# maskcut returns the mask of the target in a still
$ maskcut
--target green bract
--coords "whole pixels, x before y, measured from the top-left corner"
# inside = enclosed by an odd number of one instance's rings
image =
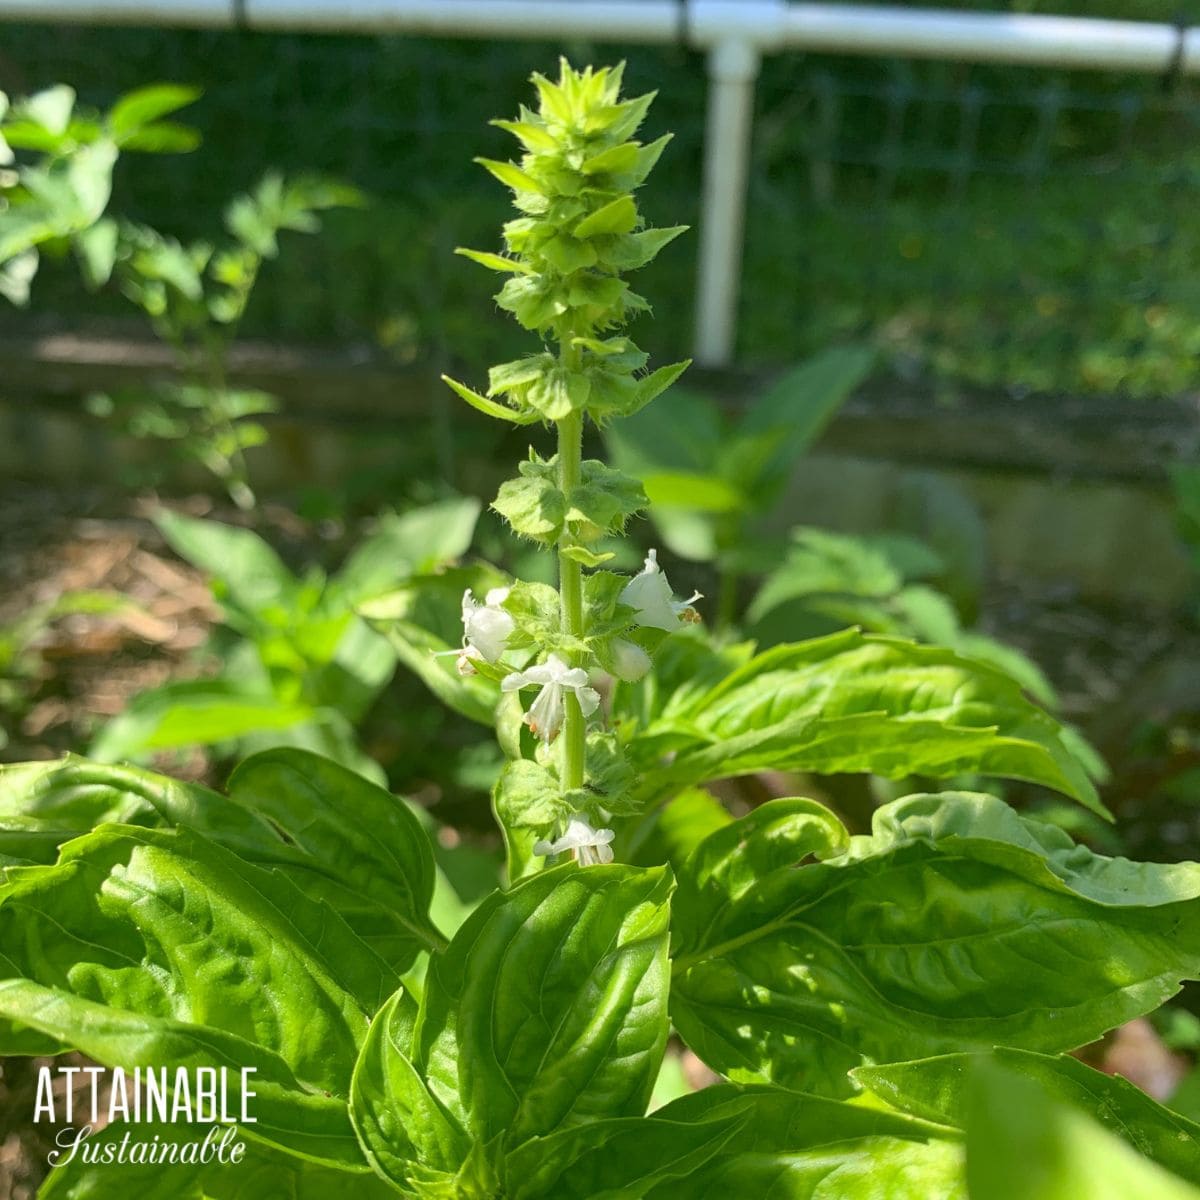
[[[514,204],[524,215],[504,225],[504,254],[464,249],[458,252],[493,270],[511,275],[495,299],[526,328],[559,342],[559,353],[544,352],[491,368],[487,398],[502,397],[516,420],[559,421],[573,413],[586,413],[599,423],[638,410],[666,388],[688,365],[682,362],[645,375],[647,356],[626,336],[606,336],[649,306],[620,276],[645,265],[686,228],[643,229],[633,191],[645,181],[670,139],[669,134],[645,146],[635,139],[654,95],[628,100],[619,97],[623,68],[575,71],[564,61],[558,83],[534,76],[540,100],[537,112],[522,108],[517,120],[493,122],[518,138],[524,152],[519,163],[476,160],[512,191]]]
[[[551,605],[519,591],[501,603],[515,621],[504,649],[532,651],[537,661],[521,673],[499,671],[465,620],[464,669],[495,676],[505,691],[540,686],[524,721],[546,747],[561,736],[560,762],[538,775],[509,769],[500,781],[495,803],[508,832],[513,876],[527,867],[529,846],[519,853],[512,829],[541,825],[548,834],[579,810],[616,811],[630,773],[615,739],[606,741],[602,779],[593,779],[585,722],[596,706],[586,673],[600,668],[627,680],[646,674],[655,638],[640,632],[637,605],[619,603],[629,580],[601,574],[585,580],[581,569],[599,567],[611,554],[592,548],[599,540],[619,534],[647,502],[640,482],[580,453],[585,415],[597,424],[635,412],[668,387],[688,366],[685,361],[647,373],[647,355],[617,329],[649,306],[620,276],[651,261],[684,227],[644,229],[633,194],[661,156],[670,135],[646,145],[634,139],[654,96],[625,100],[619,95],[623,68],[575,71],[564,60],[557,84],[535,75],[540,107],[496,124],[516,137],[524,150],[519,163],[477,160],[511,191],[520,216],[504,225],[504,253],[465,249],[458,252],[489,269],[510,275],[495,299],[523,325],[554,345],[491,369],[486,396],[448,379],[456,394],[487,415],[521,424],[539,421],[557,427],[558,453],[546,459],[531,449],[516,478],[503,483],[493,505],[517,535],[558,549],[560,588]],[[519,738],[507,745],[519,757]]]

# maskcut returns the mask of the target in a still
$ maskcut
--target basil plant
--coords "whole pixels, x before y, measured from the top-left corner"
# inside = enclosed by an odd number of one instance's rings
[[[584,423],[605,424],[650,403],[684,369],[681,363],[650,372],[623,325],[647,306],[624,279],[682,231],[643,228],[634,197],[667,143],[636,140],[652,98],[620,99],[621,71],[564,68],[557,83],[535,76],[539,106],[500,124],[524,147],[520,161],[483,164],[513,192],[519,215],[504,227],[505,253],[464,252],[507,277],[497,300],[542,342],[537,353],[493,369],[486,395],[453,385],[475,408],[512,424],[553,428],[557,446],[532,452],[494,502],[515,530],[558,557],[558,588],[503,578],[489,567],[461,599],[462,646],[428,636],[402,590],[378,611],[441,699],[495,725],[507,761],[493,791],[510,877],[452,931],[430,920],[435,861],[425,831],[401,800],[350,770],[296,746],[263,750],[235,769],[223,794],[139,769],[78,759],[10,766],[0,774],[0,1051],[16,1056],[78,1051],[105,1066],[255,1069],[255,1102],[242,1162],[152,1167],[75,1161],[52,1170],[44,1197],[369,1197],[662,1200],[734,1196],[800,1199],[1200,1196],[1199,1127],[1066,1053],[1155,1008],[1200,972],[1200,866],[1140,864],[1102,857],[984,793],[915,794],[880,807],[870,833],[852,835],[833,812],[808,798],[773,799],[739,818],[692,803],[706,781],[773,770],[948,778],[965,773],[1030,780],[1104,811],[1070,738],[1003,673],[940,648],[854,631],[769,649],[711,642],[697,622],[703,598],[675,595],[653,553],[636,576],[612,573],[600,548],[644,503],[639,482],[581,454]],[[647,1112],[669,1041],[678,1038],[722,1080]],[[120,1121],[91,1137],[110,1146],[124,1135]]]

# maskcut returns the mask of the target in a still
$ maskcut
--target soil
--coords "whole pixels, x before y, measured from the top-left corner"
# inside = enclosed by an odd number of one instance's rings
[[[145,502],[111,501],[101,493],[21,486],[0,491],[0,633],[40,607],[46,609],[75,591],[97,592],[129,601],[117,611],[77,612],[50,619],[36,629],[10,683],[9,711],[0,715],[9,742],[0,753],[8,761],[48,758],[83,748],[100,724],[120,712],[137,691],[198,671],[194,656],[218,612],[202,575],[169,553],[150,520]]]

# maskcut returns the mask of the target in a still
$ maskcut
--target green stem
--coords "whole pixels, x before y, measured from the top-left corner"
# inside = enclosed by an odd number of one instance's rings
[[[562,735],[562,785],[567,790],[583,788],[585,776],[585,721],[574,693],[568,693],[565,699],[565,717]],[[562,629],[567,635],[576,638],[584,637],[582,582],[582,566],[561,552],[570,542],[570,535],[564,530],[559,542],[559,574]],[[582,452],[582,413],[574,412],[558,422],[558,486],[566,495],[579,484]]]
[[[218,339],[205,339],[209,370],[208,409],[210,419],[226,438],[231,448],[231,453],[222,456],[227,466],[221,477],[228,493],[240,510],[247,511],[256,507],[257,500],[249,483],[248,465],[238,439],[238,432],[227,404],[228,394],[224,349]]]

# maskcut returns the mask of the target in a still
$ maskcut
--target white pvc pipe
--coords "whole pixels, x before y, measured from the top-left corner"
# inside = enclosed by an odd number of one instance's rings
[[[713,47],[708,58],[709,86],[705,147],[704,182],[697,289],[694,358],[699,365],[713,367],[728,365],[733,359],[751,146],[755,83],[761,60],[756,46],[742,41],[722,41]]]
[[[942,10],[795,3],[787,6],[779,45],[806,50],[901,57],[926,57],[1074,68],[1097,68],[1151,72],[1165,71],[1173,62],[1181,33],[1173,26],[1146,22],[1006,13],[977,13]],[[1200,40],[1195,29],[1186,33],[1182,68],[1190,73],[1200,72]]]
[[[1180,33],[1170,24],[1122,20],[760,0],[655,0],[241,0],[122,0],[0,0],[0,20],[21,20],[216,26],[244,22],[259,28],[406,32],[418,35],[562,38],[585,37],[615,41],[672,42],[685,30],[690,44],[705,49],[725,40],[743,40],[765,53],[788,49],[894,56],[941,57],[972,61],[1153,72],[1166,70],[1174,61]],[[1181,70],[1200,75],[1200,28],[1185,33]]]
[[[243,0],[246,25],[258,29],[302,29],[344,32],[399,32],[428,36],[464,36],[507,38],[595,38],[626,42],[669,42],[678,38],[683,25],[679,0],[331,0]]]
[[[0,0],[0,21],[73,22],[102,25],[109,24],[125,24],[196,27],[228,27],[234,23],[234,10],[231,0]]]
[[[760,54],[788,49],[899,57],[924,57],[1058,67],[1200,74],[1200,28],[1181,33],[1173,26],[1145,22],[761,0],[611,0],[240,0],[119,0],[0,0],[0,19],[227,27],[241,21],[253,28],[504,38],[590,38],[604,41],[669,43],[685,37],[692,46],[709,50],[710,85],[696,308],[696,359],[707,366],[727,365],[733,353],[753,112],[754,85]]]

